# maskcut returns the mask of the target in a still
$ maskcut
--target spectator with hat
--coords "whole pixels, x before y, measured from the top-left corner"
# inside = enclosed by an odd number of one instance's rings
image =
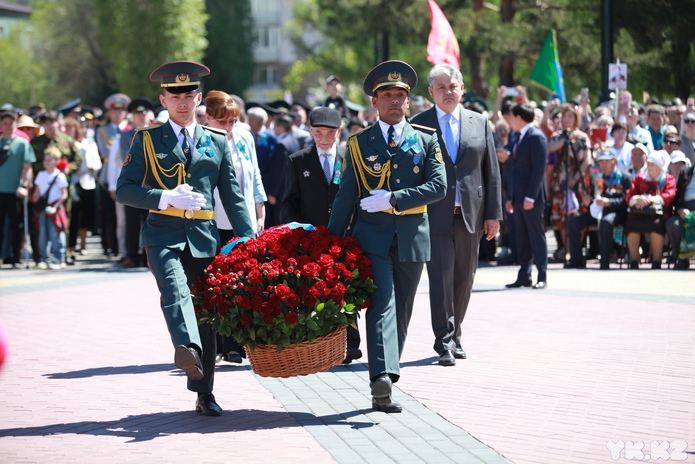
[[[310,112],[309,117],[310,131],[314,142],[309,146],[290,155],[286,172],[285,188],[280,210],[280,223],[294,222],[307,223],[317,226],[327,226],[335,197],[339,189],[342,174],[345,168],[344,148],[338,145],[342,122],[340,114],[337,110],[324,107],[317,107]],[[352,326],[348,326],[348,347],[344,364],[361,357],[363,353],[359,350],[360,338],[358,330]]]
[[[672,248],[672,255],[677,258],[674,268],[681,271],[690,268],[690,262],[689,258],[682,258],[678,257],[683,229],[686,217],[695,211],[695,176],[693,176],[694,169],[689,160],[682,152],[678,151],[671,154],[671,165],[680,165],[676,178],[676,196],[673,203],[675,214],[666,220],[665,226],[667,235]]]
[[[569,233],[569,240],[570,260],[565,268],[586,268],[586,263],[581,253],[582,241],[582,232],[588,227],[599,222],[600,269],[605,270],[609,269],[611,252],[613,247],[613,232],[615,227],[624,223],[627,215],[625,196],[631,185],[631,177],[619,170],[616,156],[613,151],[602,151],[596,160],[600,170],[600,174],[594,181],[594,192],[593,201],[589,211],[571,218],[568,225]]]
[[[364,79],[363,89],[379,113],[378,123],[349,137],[346,155],[346,165],[327,228],[334,234],[344,236],[356,215],[353,235],[370,261],[376,288],[366,312],[368,363],[373,410],[389,413],[399,413],[403,409],[391,396],[392,386],[400,377],[399,361],[403,350],[415,296],[424,263],[430,259],[430,240],[426,206],[445,197],[446,191],[446,174],[435,128],[411,125],[405,118],[410,102],[409,92],[417,85],[417,74],[409,64],[394,60],[381,63],[372,69]]]
[[[31,186],[33,178],[32,165],[36,158],[31,144],[24,139],[13,135],[16,127],[15,114],[7,111],[0,113],[0,128],[2,132],[0,139],[0,247],[6,238],[10,245],[11,256],[9,256],[12,267],[17,267],[19,263],[22,238],[22,212],[24,207],[22,201],[28,194],[28,190]],[[9,236],[5,237],[5,230],[9,231]],[[10,227],[6,228],[6,219]]]
[[[652,269],[660,269],[663,252],[665,229],[665,221],[671,216],[671,209],[676,193],[676,181],[667,171],[670,158],[665,150],[657,150],[647,157],[647,168],[646,172],[639,173],[633,180],[625,199],[629,209],[625,229],[630,259],[630,269],[638,269],[640,256],[639,249],[641,234],[646,233],[650,235],[650,247],[652,262]]]
[[[245,200],[240,190],[225,132],[196,124],[195,109],[202,101],[200,90],[201,77],[211,73],[208,68],[198,63],[187,61],[174,61],[161,66],[150,74],[150,80],[161,83],[159,102],[169,110],[170,118],[165,124],[147,127],[137,131],[124,161],[117,189],[117,200],[129,206],[150,210],[142,231],[141,244],[145,247],[150,268],[160,290],[161,306],[174,347],[174,364],[187,374],[188,389],[197,393],[196,410],[204,415],[217,416],[223,413],[213,394],[216,347],[215,334],[210,324],[198,325],[190,292],[190,288],[204,272],[220,249],[220,241],[214,217],[213,189],[219,189],[221,202],[237,236],[250,238],[256,234],[256,226],[250,220]]]
[[[102,167],[98,179],[100,192],[99,196],[100,202],[99,210],[101,214],[101,239],[104,252],[107,256],[116,256],[126,251],[119,248],[119,242],[117,232],[117,215],[115,202],[109,188],[110,157],[112,147],[119,147],[121,132],[126,129],[127,122],[125,118],[127,113],[127,108],[131,100],[127,95],[120,93],[109,96],[104,103],[107,120],[96,132],[96,141],[102,160]]]
[[[39,134],[40,126],[34,122],[34,120],[28,115],[24,114],[18,117],[17,123],[17,127],[18,131],[25,135],[25,139],[30,142],[34,138]]]
[[[647,158],[649,154],[648,149],[645,144],[640,143],[636,143],[631,152],[630,164],[627,168],[622,170],[631,176],[630,177],[633,179],[640,173],[646,172],[647,166]]]

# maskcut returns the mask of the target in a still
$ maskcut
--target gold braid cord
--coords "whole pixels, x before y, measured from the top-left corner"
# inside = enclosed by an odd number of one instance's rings
[[[143,177],[143,185],[144,185],[148,172],[152,172],[155,179],[160,187],[165,190],[172,190],[167,188],[162,181],[161,176],[169,178],[177,177],[177,186],[186,182],[185,181],[186,173],[184,164],[180,162],[167,169],[162,168],[156,156],[154,146],[150,135],[148,131],[143,131],[143,149],[146,167],[145,170],[145,174]]]
[[[354,170],[358,181],[358,196],[362,198],[362,186],[366,192],[381,189],[386,183],[386,188],[391,191],[388,180],[390,179],[391,171],[391,161],[386,161],[383,165],[380,171],[376,171],[368,167],[364,160],[356,137],[351,137],[349,141],[349,147]],[[370,188],[367,178],[367,174],[379,179],[377,186],[373,189]]]

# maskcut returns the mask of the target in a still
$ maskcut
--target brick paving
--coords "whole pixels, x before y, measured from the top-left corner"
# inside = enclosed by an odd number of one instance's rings
[[[0,375],[0,463],[216,462],[411,463],[598,463],[665,460],[695,462],[695,272],[563,270],[551,265],[548,290],[506,290],[503,285],[515,279],[516,267],[483,267],[479,271],[464,329],[467,358],[453,367],[439,367],[432,346],[426,274],[420,286],[403,359],[402,377],[393,395],[406,408],[400,416],[371,412],[366,365],[357,362],[325,373],[287,379],[271,379],[255,376],[247,365],[218,365],[215,394],[226,413],[218,418],[201,417],[193,411],[194,395],[185,389],[185,377],[173,368],[173,353],[159,308],[156,286],[147,270],[122,270],[89,254],[79,265],[64,271],[0,270],[0,318],[11,341],[10,358]]]

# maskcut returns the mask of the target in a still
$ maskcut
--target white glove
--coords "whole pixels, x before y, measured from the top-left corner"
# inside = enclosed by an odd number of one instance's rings
[[[373,190],[370,192],[371,196],[362,199],[360,205],[363,210],[371,213],[385,211],[391,209],[390,199],[393,193],[382,189],[381,189],[379,190]]]
[[[206,205],[205,197],[200,193],[194,192],[192,187],[187,184],[181,184],[173,190],[163,192],[162,197],[166,196],[166,204],[173,206],[173,207],[185,210],[199,210]]]

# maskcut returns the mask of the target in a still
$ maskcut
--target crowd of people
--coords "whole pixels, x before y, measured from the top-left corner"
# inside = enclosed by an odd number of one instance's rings
[[[600,269],[607,269],[629,249],[629,266],[636,269],[645,260],[660,269],[664,247],[676,269],[689,268],[689,259],[679,256],[681,232],[694,203],[692,172],[695,159],[695,104],[692,99],[661,102],[653,98],[637,103],[628,91],[620,91],[617,98],[592,108],[586,91],[565,104],[556,99],[538,104],[527,100],[524,87],[509,89],[501,85],[493,108],[489,110],[481,100],[464,93],[461,102],[465,108],[487,117],[494,139],[505,192],[511,188],[509,160],[517,135],[510,125],[514,104],[529,104],[534,112],[534,123],[546,138],[543,227],[554,231],[559,247],[550,259],[572,268],[585,267],[587,259],[599,257]],[[0,255],[13,268],[26,259],[40,269],[59,269],[74,263],[85,253],[87,233],[99,234],[104,255],[120,258],[120,264],[127,267],[147,266],[138,235],[147,212],[114,202],[117,178],[136,129],[167,121],[167,111],[144,96],[133,100],[120,93],[107,98],[102,108],[84,108],[78,99],[53,112],[37,105],[26,111],[7,104],[2,107],[2,146],[0,219],[3,240]],[[234,109],[227,119],[216,117],[219,97],[212,90],[196,111],[197,122],[228,131],[236,162],[253,194],[246,198],[259,229],[283,223],[282,210],[290,155],[315,144],[307,120],[312,108],[301,102],[272,101],[267,103],[245,102],[235,95],[228,98]],[[326,80],[326,97],[321,106],[337,109],[342,119],[339,144],[344,147],[348,136],[377,122],[376,108],[358,106],[344,98],[340,78],[331,74]],[[501,265],[519,261],[511,212],[507,212],[496,241],[480,240],[479,259],[498,260]],[[412,97],[408,117],[413,118],[434,106],[427,98]],[[252,137],[247,139],[233,128],[245,128]],[[48,192],[49,209],[38,210]],[[56,158],[55,170],[45,165],[47,161]],[[221,229],[231,231],[229,224],[222,219]]]

